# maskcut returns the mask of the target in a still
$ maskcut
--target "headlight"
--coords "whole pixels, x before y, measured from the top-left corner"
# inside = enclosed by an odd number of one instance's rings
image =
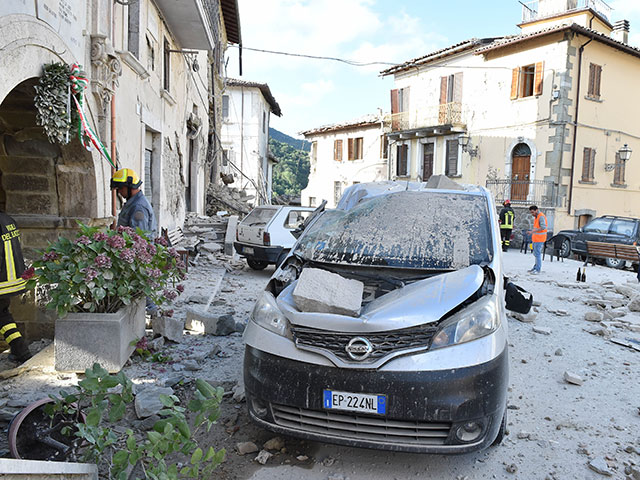
[[[277,306],[275,297],[269,292],[265,291],[256,303],[250,317],[253,322],[262,327],[279,335],[286,337],[291,338],[288,321]]]
[[[433,339],[431,347],[434,349],[463,343],[477,339],[490,334],[496,331],[500,325],[501,321],[499,315],[495,295],[489,295],[469,307],[455,314],[445,322]]]

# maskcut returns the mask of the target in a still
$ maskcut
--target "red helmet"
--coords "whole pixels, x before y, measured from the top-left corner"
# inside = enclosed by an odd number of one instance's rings
[[[504,200],[503,205],[510,205],[510,201],[511,200],[508,199]]]

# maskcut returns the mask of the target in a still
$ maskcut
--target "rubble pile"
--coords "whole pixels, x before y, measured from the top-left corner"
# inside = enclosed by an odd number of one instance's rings
[[[214,216],[219,212],[225,211],[231,214],[242,216],[249,213],[252,209],[251,203],[255,196],[246,195],[244,191],[234,189],[222,184],[210,184],[207,190],[207,201],[206,211],[207,215]]]
[[[224,251],[225,238],[228,221],[228,217],[220,216],[216,215],[211,217],[189,212],[186,217],[183,231],[185,238],[186,244],[194,248],[196,255],[196,259],[191,263],[196,265],[202,256],[217,263],[215,255]]]

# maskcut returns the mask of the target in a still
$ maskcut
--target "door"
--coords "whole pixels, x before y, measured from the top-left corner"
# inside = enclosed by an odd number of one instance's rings
[[[513,156],[512,163],[511,201],[526,201],[529,193],[530,167],[530,155],[524,156]]]
[[[426,182],[433,174],[434,164],[434,143],[427,143],[423,145],[423,162],[422,177],[422,181]]]
[[[600,217],[593,220],[586,225],[579,234],[576,235],[572,249],[581,253],[586,253],[586,241],[592,241],[605,242],[607,241],[606,237],[611,226],[612,221],[612,217]]]

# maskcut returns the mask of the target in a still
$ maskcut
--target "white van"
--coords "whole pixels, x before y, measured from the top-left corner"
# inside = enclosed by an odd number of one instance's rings
[[[238,254],[246,258],[249,267],[256,270],[262,270],[270,264],[279,265],[286,256],[296,240],[292,232],[301,226],[306,218],[315,210],[311,207],[302,207],[266,205],[254,208],[239,224],[236,233],[236,241],[234,247]]]

